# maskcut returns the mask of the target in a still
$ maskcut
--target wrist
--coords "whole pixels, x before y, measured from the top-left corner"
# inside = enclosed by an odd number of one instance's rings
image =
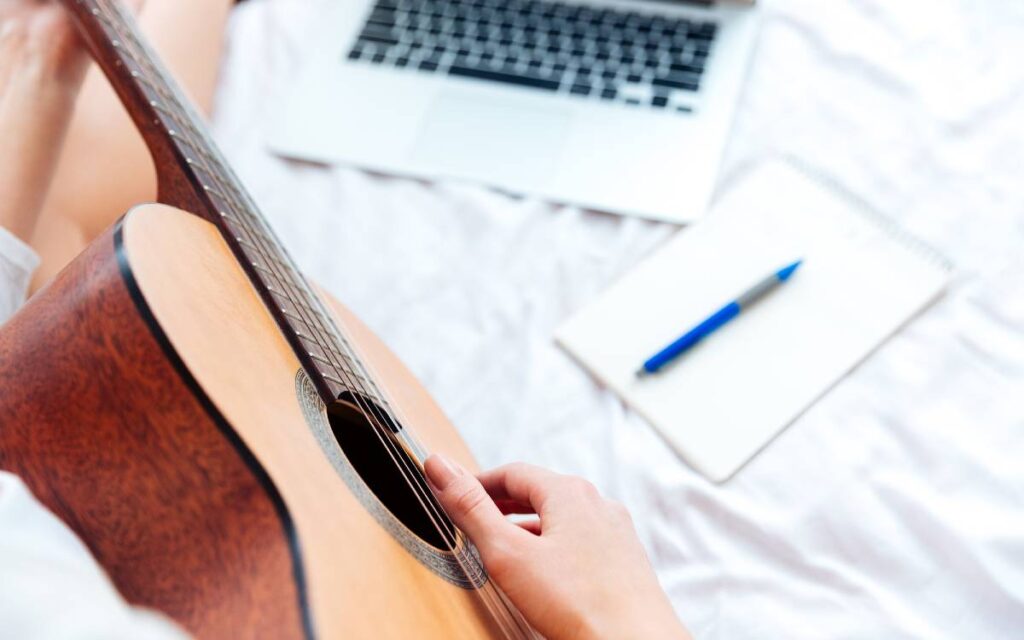
[[[26,92],[23,98],[33,97],[46,103],[61,107],[74,102],[83,84],[88,64],[88,58],[75,56],[71,61],[51,53],[27,52],[20,59],[9,63],[11,67],[6,75],[7,85],[16,85]]]
[[[29,108],[38,114],[37,120],[48,121],[69,114],[82,86],[89,61],[88,56],[76,47],[59,46],[55,47],[40,43],[24,34],[17,34],[9,37],[0,48],[0,101],[7,110]]]
[[[5,18],[0,27],[0,88],[14,84],[37,87],[50,93],[59,92],[76,95],[83,82],[90,57],[77,42],[66,37],[56,37],[36,31],[32,25],[18,21],[14,18]]]
[[[587,640],[645,640],[655,638],[669,640],[693,640],[691,636],[669,604],[643,603],[625,610],[615,607],[603,608],[603,614],[590,619],[581,638]]]

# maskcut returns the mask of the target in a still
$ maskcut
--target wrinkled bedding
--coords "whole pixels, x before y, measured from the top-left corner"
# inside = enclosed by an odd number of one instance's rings
[[[342,167],[328,168],[279,160],[265,148],[271,108],[302,62],[310,24],[324,0],[253,0],[240,6],[232,21],[214,120],[216,135],[302,267],[374,328],[431,390],[486,467],[518,459],[585,476],[630,507],[659,576],[683,618],[699,638],[1024,638],[1024,54],[1024,4],[1017,0],[946,0],[886,2],[875,0],[768,0],[758,49],[722,169],[719,194],[742,166],[782,153],[831,178],[947,255],[957,267],[949,293],[872,356],[727,484],[714,486],[679,461],[647,425],[567,358],[552,342],[553,328],[678,230],[670,226],[503,196],[478,187],[394,179]]]

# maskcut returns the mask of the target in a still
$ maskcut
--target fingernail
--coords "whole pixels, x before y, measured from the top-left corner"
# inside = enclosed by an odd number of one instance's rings
[[[433,454],[426,462],[424,467],[428,480],[439,490],[443,491],[457,477],[464,474],[465,470],[455,462],[440,454]]]

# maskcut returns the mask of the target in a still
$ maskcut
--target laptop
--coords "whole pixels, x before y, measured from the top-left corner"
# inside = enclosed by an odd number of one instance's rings
[[[680,223],[700,218],[709,201],[757,33],[757,9],[753,1],[609,0],[350,0],[332,2],[314,42],[316,50],[277,113],[270,134],[271,149],[287,157],[332,164],[349,164],[384,173],[430,179],[455,179],[486,184],[501,190],[602,211]]]

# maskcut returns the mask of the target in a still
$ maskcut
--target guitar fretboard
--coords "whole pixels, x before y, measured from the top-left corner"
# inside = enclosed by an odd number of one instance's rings
[[[96,59],[127,107],[155,157],[174,161],[158,163],[176,168],[158,176],[162,194],[172,191],[166,185],[175,183],[174,193],[189,192],[190,198],[160,198],[162,202],[187,209],[216,224],[327,404],[348,392],[358,394],[384,408],[387,402],[320,300],[312,289],[218,149],[201,118],[139,33],[133,17],[125,10],[119,0],[63,0],[66,7],[76,16],[79,26]]]

